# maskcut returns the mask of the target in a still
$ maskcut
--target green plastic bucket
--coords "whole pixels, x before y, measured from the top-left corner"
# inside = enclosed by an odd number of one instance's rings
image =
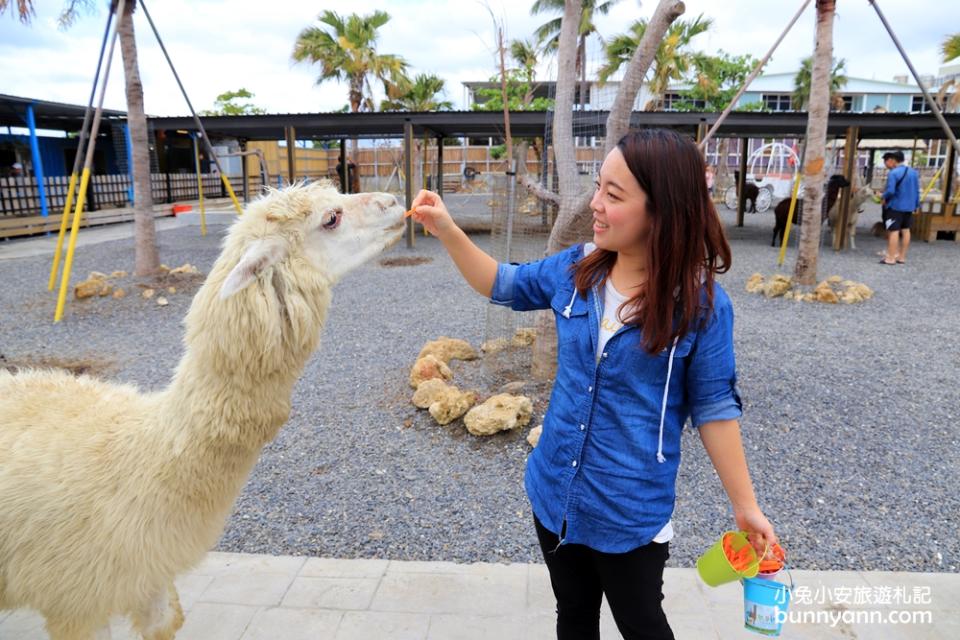
[[[739,572],[731,565],[724,551],[723,542],[727,535],[731,536],[731,545],[736,552],[745,546],[752,547],[745,532],[739,532],[727,531],[704,553],[697,559],[696,566],[700,577],[708,585],[713,587],[747,578],[754,578],[759,571],[760,557],[753,551],[754,559],[745,571]]]

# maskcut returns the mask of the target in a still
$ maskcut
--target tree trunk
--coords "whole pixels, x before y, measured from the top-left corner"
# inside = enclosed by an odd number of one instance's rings
[[[143,88],[138,68],[136,44],[132,14],[135,4],[130,2],[119,20],[118,29],[125,74],[128,130],[131,140],[132,156],[129,160],[132,164],[133,173],[134,201],[135,258],[134,275],[141,276],[151,275],[159,269],[160,263],[153,212],[149,151],[147,135],[147,124],[144,112]]]
[[[581,188],[576,164],[572,120],[574,90],[577,79],[577,58],[578,32],[582,3],[578,0],[565,0],[558,50],[558,66],[553,125],[553,146],[556,169],[559,175],[558,213],[548,241],[547,254],[552,254],[591,237],[592,215],[589,204],[593,192]],[[634,102],[659,45],[669,27],[686,9],[681,0],[661,0],[627,68],[606,123],[605,156],[628,130]],[[546,312],[538,315],[536,322],[537,336],[533,352],[532,376],[538,379],[547,379],[552,376],[556,366],[556,335],[552,315]]]
[[[795,270],[795,278],[802,287],[809,287],[817,282],[817,266],[822,219],[821,212],[826,164],[825,159],[827,126],[830,107],[830,79],[832,60],[832,29],[836,0],[817,0],[816,11],[816,37],[810,89],[805,160],[803,168],[804,179],[803,212],[798,255]]]

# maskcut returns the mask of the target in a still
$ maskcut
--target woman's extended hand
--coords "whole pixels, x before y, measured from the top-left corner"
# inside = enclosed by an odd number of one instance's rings
[[[415,221],[423,225],[428,232],[441,239],[444,234],[456,228],[456,225],[439,195],[429,190],[421,190],[414,199],[411,207],[415,212],[411,215]]]
[[[767,548],[777,544],[778,540],[772,525],[759,508],[755,507],[741,511],[735,511],[735,519],[739,530],[753,534],[749,538],[757,552],[758,556],[762,556]]]

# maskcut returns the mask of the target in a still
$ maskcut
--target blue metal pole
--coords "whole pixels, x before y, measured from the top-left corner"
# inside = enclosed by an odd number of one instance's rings
[[[44,181],[44,176],[38,141],[36,133],[36,128],[34,112],[32,103],[26,107],[27,122],[30,134],[30,141],[34,175],[37,185],[41,209],[41,215],[45,217],[48,216],[48,212]]]
[[[130,185],[128,189],[128,198],[131,207],[135,205],[134,198],[134,181],[132,165],[132,144],[128,126],[125,122],[123,128],[127,158],[127,163],[128,173],[130,180]]]

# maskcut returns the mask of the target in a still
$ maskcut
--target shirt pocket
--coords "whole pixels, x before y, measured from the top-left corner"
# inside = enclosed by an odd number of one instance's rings
[[[557,342],[558,346],[573,342],[579,338],[589,340],[589,302],[578,293],[574,295],[575,290],[571,288],[558,291],[551,300],[551,307],[554,311],[557,330]]]
[[[621,364],[627,372],[632,371],[639,382],[650,385],[655,385],[661,389],[666,382],[669,371],[672,381],[685,373],[687,359],[691,352],[694,341],[694,335],[692,331],[680,339],[673,354],[672,371],[669,357],[673,346],[672,342],[665,348],[656,354],[652,355],[645,351],[640,343],[634,342],[627,350],[629,355],[621,353],[619,357],[625,357],[630,360],[612,364]],[[641,336],[641,332],[637,332],[638,340]],[[612,355],[619,359],[618,354]]]

